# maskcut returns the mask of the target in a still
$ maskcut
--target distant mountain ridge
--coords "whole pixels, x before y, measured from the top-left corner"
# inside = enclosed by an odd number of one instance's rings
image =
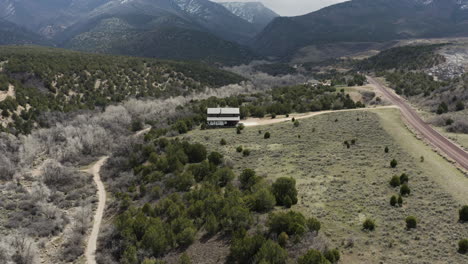
[[[220,2],[221,6],[222,5],[230,11],[235,15],[251,23],[256,26],[257,30],[261,30],[271,22],[271,21],[276,18],[280,16],[270,9],[266,7],[260,2]]]
[[[349,42],[380,42],[399,39],[463,36],[468,36],[468,0],[353,0],[331,6],[306,15],[294,17],[282,17],[274,19],[256,38],[253,45],[256,51],[263,55],[284,57],[290,56],[303,47],[328,43]]]
[[[252,39],[261,29],[257,29],[249,22],[233,14],[222,5],[206,0],[45,0],[41,1],[33,0],[0,0],[0,15],[4,17],[11,22],[24,27],[51,40],[58,46],[84,51],[175,59],[203,60],[212,62],[218,60],[229,64],[233,63],[246,62],[253,58],[252,52],[243,45]],[[172,34],[174,31],[181,34]]]

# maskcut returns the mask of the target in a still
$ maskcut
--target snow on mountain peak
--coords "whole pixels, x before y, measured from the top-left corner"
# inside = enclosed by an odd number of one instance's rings
[[[251,23],[254,23],[258,16],[262,14],[265,15],[266,12],[271,17],[278,16],[274,12],[265,7],[261,2],[220,2],[219,4],[223,5],[226,8],[232,13],[237,16]]]

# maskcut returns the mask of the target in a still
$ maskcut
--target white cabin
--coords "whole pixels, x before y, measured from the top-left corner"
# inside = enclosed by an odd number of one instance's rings
[[[210,126],[236,126],[240,121],[240,109],[238,108],[208,108],[207,111],[207,124]]]

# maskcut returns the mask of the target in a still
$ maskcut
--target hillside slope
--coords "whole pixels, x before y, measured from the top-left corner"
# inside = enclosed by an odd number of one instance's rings
[[[6,20],[0,19],[0,45],[17,44],[39,44],[46,45],[51,43],[40,36],[26,29],[16,25]]]
[[[254,27],[252,23],[233,14],[222,5],[206,0],[101,0],[97,1],[83,0],[66,1],[50,0],[41,1],[23,0],[0,0],[0,16],[12,23],[19,25],[48,39],[57,46],[83,51],[174,59],[198,60],[228,64],[248,63],[253,57],[252,52],[242,45],[251,40],[261,29]],[[21,40],[16,41],[12,39],[8,44],[24,44]],[[31,41],[26,43],[43,44]]]
[[[431,0],[427,1],[413,0],[353,0],[325,8],[321,10],[302,16],[288,18],[284,17],[276,19],[265,28],[256,38],[254,45],[255,49],[264,55],[277,56],[286,56],[291,55],[299,49],[307,46],[328,43],[351,42],[382,42],[391,40],[421,37],[422,38],[456,36],[468,36],[468,29],[465,25],[468,21],[468,0]]]
[[[133,97],[141,98],[150,97],[156,98],[186,94],[209,87],[218,87],[233,83],[239,83],[245,79],[234,74],[199,64],[117,56],[97,55],[50,48],[28,47],[0,47],[0,56],[1,67],[0,76],[0,92],[5,93],[6,90],[12,90],[12,96],[8,97],[0,102],[1,115],[0,120],[0,128],[13,133],[28,133],[34,126],[41,126],[40,113],[47,111],[69,112],[84,109],[93,109],[97,107],[101,107]]]

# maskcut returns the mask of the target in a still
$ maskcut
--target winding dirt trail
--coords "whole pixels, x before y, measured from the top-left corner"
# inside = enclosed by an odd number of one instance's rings
[[[88,239],[87,246],[85,251],[85,255],[86,263],[91,264],[96,264],[95,254],[97,246],[97,241],[102,220],[104,212],[106,201],[106,193],[103,182],[101,181],[100,174],[101,167],[104,165],[108,158],[107,156],[101,158],[91,167],[85,171],[93,175],[93,179],[97,187],[98,191],[98,206],[94,218],[92,231]]]
[[[468,170],[468,153],[435,130],[421,119],[415,110],[403,99],[381,83],[371,77],[367,76],[368,81],[376,87],[380,91],[395,105],[401,110],[402,115],[412,127],[416,130],[419,135],[425,139],[431,144],[457,163],[461,167],[466,170]]]

